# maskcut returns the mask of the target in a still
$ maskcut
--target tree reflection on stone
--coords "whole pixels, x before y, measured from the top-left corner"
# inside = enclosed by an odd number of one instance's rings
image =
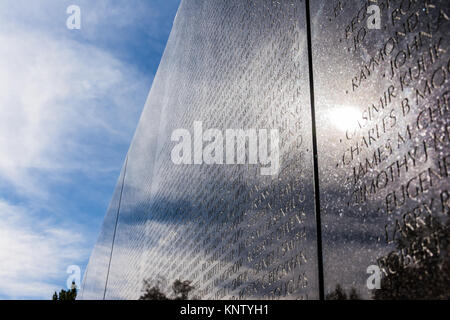
[[[400,230],[400,237],[396,239],[396,251],[393,251],[386,256],[378,259],[378,264],[384,275],[381,281],[381,288],[373,291],[373,298],[377,300],[394,300],[409,299],[413,300],[424,299],[450,299],[450,263],[449,254],[450,246],[449,219],[444,224],[437,218],[430,215],[425,218],[415,217],[414,221],[405,221]]]
[[[176,296],[172,299],[171,299],[164,294],[161,290],[162,284],[161,280],[155,282],[148,279],[144,280],[143,293],[139,299],[139,300],[188,300],[190,292],[196,288],[192,285],[192,281],[187,280],[183,281],[179,280],[180,279],[175,280],[172,286],[173,294]],[[194,301],[198,299],[194,297]]]

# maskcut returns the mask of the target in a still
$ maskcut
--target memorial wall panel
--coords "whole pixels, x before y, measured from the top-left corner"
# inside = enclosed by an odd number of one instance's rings
[[[364,298],[388,299],[393,298],[436,298],[449,297],[450,282],[448,246],[449,183],[448,172],[449,160],[449,79],[450,65],[448,48],[449,20],[449,1],[398,0],[384,1],[311,1],[312,35],[315,105],[317,122],[320,192],[324,264],[325,291],[332,294],[338,284],[349,294],[353,287]],[[380,268],[382,277],[380,290],[368,290],[367,281],[376,284],[370,274]],[[380,16],[380,29],[376,29],[376,9],[370,5],[378,5]]]
[[[181,2],[176,18],[97,243],[92,254],[83,283],[82,299],[139,299],[145,279],[169,295],[175,279],[192,281],[195,289],[191,295],[201,299],[318,299],[323,290],[327,299],[357,298],[368,299],[449,298],[450,283],[449,234],[449,116],[448,112],[450,59],[448,51],[449,0],[334,0],[330,1],[274,0],[186,0]]]
[[[141,293],[143,280],[158,281],[163,291],[169,293],[174,279],[191,280],[196,289],[193,294],[202,299],[244,299],[248,298],[289,299],[318,298],[316,234],[311,146],[311,124],[304,2],[300,1],[196,1],[182,1],[171,34],[129,153],[122,198],[106,294],[106,299],[137,299]],[[223,133],[223,164],[205,164],[175,164],[170,155],[176,143],[170,138],[176,129],[187,129],[195,139],[194,125],[201,123],[204,133],[210,128]],[[250,163],[250,138],[234,156],[235,164],[226,164],[225,135],[227,129],[260,130],[276,129],[279,133],[279,143],[273,138],[265,143],[279,146],[279,157],[268,163]],[[209,144],[193,142],[193,158]],[[271,166],[276,171],[271,175],[263,175],[263,169]],[[244,164],[236,164],[242,153]]]

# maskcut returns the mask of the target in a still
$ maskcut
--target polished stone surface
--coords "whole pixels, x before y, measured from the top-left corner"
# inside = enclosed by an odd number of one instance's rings
[[[449,148],[449,57],[449,1],[379,1],[381,29],[368,29],[367,7],[377,1],[349,1],[311,1],[314,85],[318,140],[318,149],[325,288],[326,293],[332,292],[338,283],[348,293],[353,287],[365,298],[405,298],[436,297],[433,286],[450,295],[448,241],[449,188],[448,167],[450,163]],[[366,286],[369,265],[380,265],[383,276],[382,288],[374,294]]]
[[[305,1],[237,0],[187,0],[182,2],[102,229],[85,274],[81,295],[83,299],[138,299],[145,279],[159,283],[164,292],[169,293],[172,282],[177,279],[194,281],[194,295],[202,299],[319,299],[322,262],[324,291],[328,299],[340,299],[354,291],[359,299],[450,298],[449,227],[449,125],[448,102],[450,98],[448,80],[450,70],[448,49],[449,1],[385,0],[310,1],[311,49],[307,44],[307,6]],[[171,134],[181,127],[192,132],[194,121],[202,121],[204,129],[279,129],[280,171],[274,176],[261,175],[261,166],[252,164],[231,165],[173,164]],[[374,14],[367,7],[374,4],[380,7],[380,29],[373,29],[368,21]],[[369,289],[375,282],[372,272],[379,268],[382,289]],[[318,176],[314,176],[313,131],[316,135]],[[320,199],[320,227],[316,225],[316,205]],[[311,110],[315,110],[315,129],[313,125]]]

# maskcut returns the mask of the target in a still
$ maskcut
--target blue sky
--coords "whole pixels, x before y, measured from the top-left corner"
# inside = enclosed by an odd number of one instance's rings
[[[84,272],[135,129],[163,52],[180,0],[86,0],[82,1],[48,0],[1,0],[0,5],[0,278],[0,299],[49,299],[54,291],[65,287],[68,265],[79,265]],[[73,4],[81,7],[81,30],[66,29],[67,7]]]

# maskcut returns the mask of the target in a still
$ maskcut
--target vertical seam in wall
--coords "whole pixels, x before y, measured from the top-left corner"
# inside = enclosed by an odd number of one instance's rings
[[[322,241],[320,207],[320,195],[319,180],[318,163],[317,140],[316,130],[315,111],[314,89],[313,68],[312,50],[310,6],[309,0],[305,0],[306,12],[307,43],[308,51],[309,78],[311,111],[313,157],[314,177],[315,207],[317,242],[318,273],[319,289],[319,299],[324,301],[324,285],[323,264]]]
[[[106,278],[104,291],[103,300],[105,300],[107,287],[109,276],[110,269],[112,258],[113,251],[116,233],[118,221],[120,210],[121,203],[123,190],[127,167],[128,159],[128,155],[125,162],[124,172],[122,180],[121,190],[120,194],[119,201],[116,218],[113,236],[109,261],[107,273],[107,277]]]

